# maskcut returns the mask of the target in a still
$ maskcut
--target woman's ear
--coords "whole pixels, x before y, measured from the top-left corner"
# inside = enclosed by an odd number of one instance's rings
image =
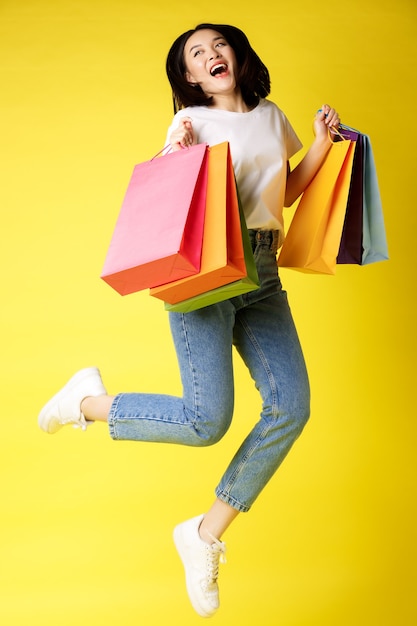
[[[185,78],[188,83],[192,86],[196,86],[197,84],[197,83],[191,74],[187,71],[185,74]]]

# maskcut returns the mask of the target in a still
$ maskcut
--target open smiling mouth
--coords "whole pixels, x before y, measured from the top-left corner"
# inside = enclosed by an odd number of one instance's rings
[[[217,64],[212,67],[209,73],[213,76],[218,76],[222,75],[226,73],[228,69],[227,65],[223,63],[219,64]]]

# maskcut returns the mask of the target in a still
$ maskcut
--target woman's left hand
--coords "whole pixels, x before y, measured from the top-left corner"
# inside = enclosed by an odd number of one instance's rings
[[[314,121],[314,131],[317,138],[322,138],[327,137],[329,132],[332,134],[337,134],[335,131],[337,130],[341,122],[339,115],[335,109],[331,107],[328,104],[324,104],[317,112]]]

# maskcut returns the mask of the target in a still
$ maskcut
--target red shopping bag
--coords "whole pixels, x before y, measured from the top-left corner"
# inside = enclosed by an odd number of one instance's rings
[[[197,273],[200,269],[207,185],[207,162],[208,146],[204,143],[171,153],[135,166],[116,224],[102,271],[101,278],[122,295],[167,283]]]
[[[161,299],[170,304],[175,304],[224,285],[231,283],[247,276],[239,212],[239,205],[232,161],[228,142],[209,147],[208,162],[208,175],[205,219],[202,250],[201,267],[198,273],[168,284],[150,289],[150,295]]]

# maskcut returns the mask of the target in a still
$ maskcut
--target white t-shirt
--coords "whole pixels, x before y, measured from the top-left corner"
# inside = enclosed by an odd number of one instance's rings
[[[188,107],[177,112],[168,131],[168,138],[173,130],[177,128],[182,117],[187,116],[191,118],[196,141],[213,145],[227,141],[229,142],[237,183],[248,229],[280,230],[281,244],[284,236],[283,209],[287,171],[287,161],[303,146],[285,115],[275,104],[268,100],[262,99],[252,111],[243,113],[232,112],[203,106]]]

